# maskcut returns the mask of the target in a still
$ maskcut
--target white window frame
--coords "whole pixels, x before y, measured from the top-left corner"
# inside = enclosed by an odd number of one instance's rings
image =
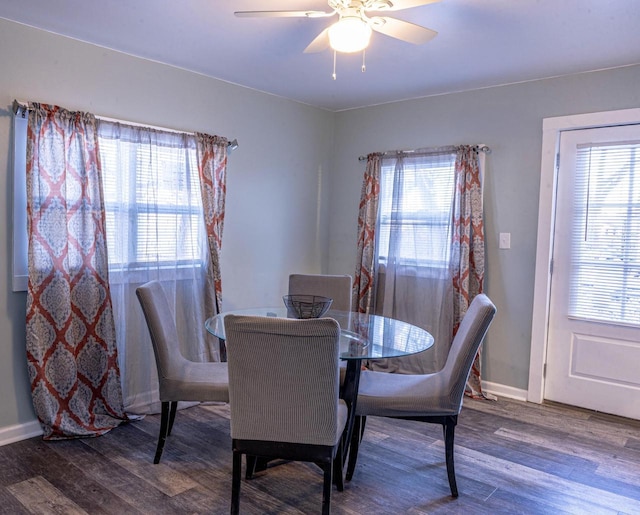
[[[147,270],[147,260],[137,261],[137,246],[139,233],[137,229],[138,217],[134,220],[129,220],[130,229],[129,233],[131,240],[129,244],[128,255],[118,262],[112,261],[109,264],[110,281],[117,279],[124,273],[130,274],[141,270],[144,278]],[[195,215],[200,214],[199,224],[200,232],[196,239],[206,240],[206,230],[204,224],[204,215],[201,208],[198,210],[188,206],[181,207],[177,205],[168,207],[160,201],[156,204],[137,201],[138,215],[144,214]],[[157,266],[179,274],[181,269],[203,268],[206,257],[202,255],[202,259],[157,260]],[[129,169],[134,171],[130,174],[129,189],[133,194],[133,198],[138,198],[137,167],[136,155],[139,151],[135,144],[130,157]],[[192,169],[189,177],[192,181],[192,186],[200,192],[200,187],[196,164],[197,160],[195,147],[186,151],[190,153],[189,160],[196,169]],[[107,219],[107,236],[109,232],[109,215],[119,212],[120,203],[112,198],[105,198],[104,202]],[[108,145],[101,146],[103,178],[107,178],[107,171],[114,171],[105,163],[104,152]],[[102,183],[106,193],[108,188]],[[163,189],[158,185],[158,191]],[[109,249],[109,242],[106,243]]]
[[[484,188],[484,180],[486,164],[486,155],[488,146],[484,144],[479,144],[478,162],[481,188]],[[442,268],[443,264],[437,261],[425,259],[417,263],[402,263],[411,266],[417,266],[425,269],[434,268]],[[386,257],[380,255],[379,248],[376,251],[376,258],[379,270],[383,271],[386,267]],[[381,223],[381,218],[379,215],[378,219],[378,223]]]
[[[415,221],[414,225],[427,227],[438,226],[448,226],[450,221],[447,217],[451,215],[449,210],[445,216],[440,213],[429,216],[420,215],[420,208],[415,211],[411,212],[411,216],[407,212],[403,213],[402,218],[404,221],[412,217]],[[421,256],[414,260],[406,258],[400,260],[400,266],[414,267],[426,269],[433,268],[449,268],[448,260],[442,261],[437,260],[430,256]],[[385,181],[383,175],[391,175],[393,181],[393,175],[395,172],[395,161],[390,160],[390,164],[382,164],[381,175],[381,189]],[[382,211],[382,198],[378,223],[380,227],[380,234],[384,225],[390,225],[392,217],[391,215],[386,216]],[[385,268],[387,263],[387,256],[381,254],[381,245],[378,246],[377,256],[378,266]],[[451,176],[452,182],[451,195],[453,198],[453,191],[455,187],[455,182],[454,178],[455,156],[451,168]],[[428,167],[429,170],[436,169],[442,169],[445,167],[437,166]]]
[[[13,188],[12,253],[12,290],[15,292],[27,290],[28,280],[28,250],[26,188],[26,130],[28,119],[27,111],[20,107],[13,118],[13,144],[12,148],[13,170]]]

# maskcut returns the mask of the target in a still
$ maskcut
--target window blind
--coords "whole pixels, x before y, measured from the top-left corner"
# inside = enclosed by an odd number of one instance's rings
[[[569,309],[569,316],[621,324],[640,325],[640,141],[609,144],[592,144],[578,146],[576,155],[574,220],[571,263],[572,267]]]
[[[199,232],[203,230],[199,180],[196,165],[195,149],[153,144],[142,145],[137,142],[120,141],[100,137],[100,150],[103,172],[107,238],[110,266],[125,265],[129,267],[150,262],[165,263],[169,265],[195,263],[200,260]]]
[[[404,172],[399,176],[393,159],[383,161],[381,170],[380,205],[379,257],[382,264],[386,262],[392,236],[395,240],[396,255],[402,264],[412,266],[426,266],[430,267],[447,266],[450,241],[451,208],[453,199],[455,154],[436,154],[432,155],[404,158]],[[399,195],[397,189],[403,190]]]

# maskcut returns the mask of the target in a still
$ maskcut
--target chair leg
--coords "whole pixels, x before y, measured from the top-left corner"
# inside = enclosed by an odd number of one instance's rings
[[[457,417],[446,417],[446,418],[443,424],[444,437],[445,441],[445,450],[447,473],[452,496],[454,498],[458,497],[458,491],[456,481],[454,465],[454,439],[455,427],[457,423]]]
[[[332,480],[333,470],[333,465],[330,463],[326,463],[323,465],[324,475],[323,487],[322,508],[322,515],[330,515],[331,507],[331,493],[333,478]]]
[[[336,487],[339,492],[343,492],[344,488],[343,466],[344,462],[343,457],[344,447],[341,441],[338,444],[336,455],[332,461],[333,471],[333,480],[335,483]]]
[[[230,511],[231,515],[239,515],[239,501],[241,482],[241,470],[242,454],[233,450],[232,467],[232,486],[231,507]]]
[[[170,407],[169,422],[168,427],[167,436],[170,436],[172,431],[173,426],[175,419],[178,403],[178,401],[174,401],[170,402]]]
[[[346,480],[350,481],[354,473],[359,449],[359,444],[363,437],[365,428],[366,420],[366,416],[356,416],[353,429],[352,436],[348,452],[348,464],[346,474]]]
[[[248,480],[252,479],[256,471],[256,467],[258,459],[257,456],[250,455],[246,455],[245,459],[246,461],[246,465],[245,478]]]
[[[153,463],[157,465],[160,461],[162,455],[165,442],[168,434],[169,416],[170,402],[161,402],[161,422],[159,434],[156,451]]]

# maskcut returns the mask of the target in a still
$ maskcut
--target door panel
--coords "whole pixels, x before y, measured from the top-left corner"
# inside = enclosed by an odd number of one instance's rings
[[[637,343],[597,336],[573,333],[570,364],[570,373],[573,377],[591,380],[597,380],[615,385],[638,385],[638,367],[640,363],[640,348]]]
[[[640,213],[640,125],[561,132],[553,247],[553,270],[551,286],[547,355],[544,398],[551,400],[632,418],[640,418],[640,283]]]

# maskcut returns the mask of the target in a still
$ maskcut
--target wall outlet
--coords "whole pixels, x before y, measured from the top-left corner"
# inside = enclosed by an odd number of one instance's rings
[[[499,236],[499,248],[502,249],[509,249],[510,247],[510,233],[500,233]]]

